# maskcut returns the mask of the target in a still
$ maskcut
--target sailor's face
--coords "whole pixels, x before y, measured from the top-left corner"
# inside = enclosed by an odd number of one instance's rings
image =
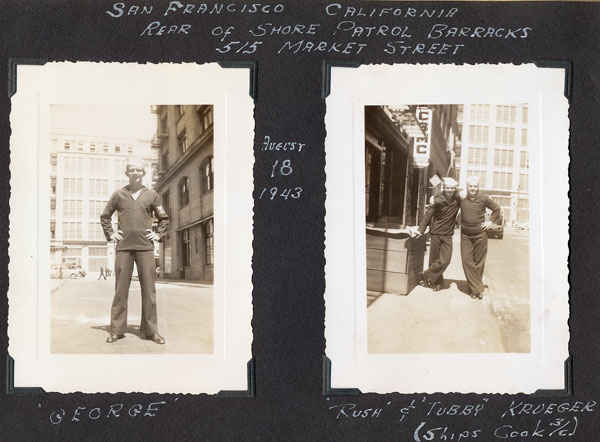
[[[455,193],[456,191],[456,187],[454,186],[445,186],[444,189],[444,193],[447,198],[451,198]]]
[[[475,196],[476,196],[479,190],[479,186],[476,184],[467,184],[467,190],[468,196],[474,197]]]
[[[144,175],[144,169],[138,166],[128,166],[126,171],[126,175],[128,176],[130,183],[131,184],[140,184]]]

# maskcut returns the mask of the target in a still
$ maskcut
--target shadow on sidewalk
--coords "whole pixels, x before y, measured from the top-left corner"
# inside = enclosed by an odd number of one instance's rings
[[[125,334],[129,334],[137,336],[138,338],[143,339],[143,338],[140,331],[140,327],[138,326],[134,326],[128,325],[125,331]],[[105,325],[101,326],[92,326],[91,328],[96,330],[100,330],[105,332],[108,334],[110,333],[111,329],[110,325]]]
[[[470,291],[467,280],[444,279],[443,286],[442,284],[442,289],[448,289],[450,288],[452,283],[455,283],[458,290],[463,293],[469,295]]]

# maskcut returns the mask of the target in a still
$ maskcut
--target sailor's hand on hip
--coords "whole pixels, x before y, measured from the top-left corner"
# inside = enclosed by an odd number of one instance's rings
[[[120,230],[117,231],[112,233],[111,238],[112,241],[119,241],[123,239],[123,232]]]
[[[158,241],[160,238],[158,234],[149,229],[146,230],[146,236],[145,234],[146,239],[153,241]]]

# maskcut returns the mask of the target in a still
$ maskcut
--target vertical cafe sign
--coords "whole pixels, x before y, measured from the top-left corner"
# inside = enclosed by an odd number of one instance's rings
[[[416,116],[417,122],[422,132],[422,135],[415,138],[413,156],[415,165],[418,167],[427,167],[429,163],[430,151],[431,130],[431,126],[433,110],[425,106],[417,106],[416,111]]]

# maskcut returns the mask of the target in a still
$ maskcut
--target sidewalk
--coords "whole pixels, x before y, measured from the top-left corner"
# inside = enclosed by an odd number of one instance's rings
[[[160,345],[148,340],[142,339],[139,328],[141,317],[141,288],[138,281],[132,281],[129,292],[128,309],[128,325],[123,339],[111,344],[105,343],[110,327],[110,313],[114,290],[114,279],[101,280],[87,279],[65,280],[62,286],[52,294],[51,301],[52,310],[51,333],[51,352],[65,354],[120,354],[153,353],[208,354],[214,351],[214,330],[213,287],[185,287],[178,284],[160,284],[157,288],[158,329],[166,340],[166,344]]]
[[[460,236],[455,233],[453,244],[453,257],[450,265],[444,275],[446,282],[446,288],[438,292],[419,286],[415,287],[409,295],[383,294],[373,301],[367,311],[368,323],[368,353],[492,353],[505,351],[500,326],[490,304],[490,296],[486,296],[483,300],[476,300],[459,290],[457,283],[463,284],[464,278],[460,256]],[[424,262],[428,263],[428,247]]]
[[[156,284],[169,284],[182,286],[197,287],[211,288],[213,285],[212,281],[195,280],[168,279],[160,278],[156,280]],[[90,272],[83,280],[99,280],[99,272]],[[114,272],[111,276],[105,279],[114,281]],[[133,274],[132,282],[137,280],[137,275]],[[60,284],[55,287],[53,286],[52,291],[61,286]]]
[[[197,280],[186,280],[164,279],[161,278],[156,280],[156,284],[169,284],[181,286],[194,287],[198,287],[211,288],[213,287],[213,283],[209,281]]]

